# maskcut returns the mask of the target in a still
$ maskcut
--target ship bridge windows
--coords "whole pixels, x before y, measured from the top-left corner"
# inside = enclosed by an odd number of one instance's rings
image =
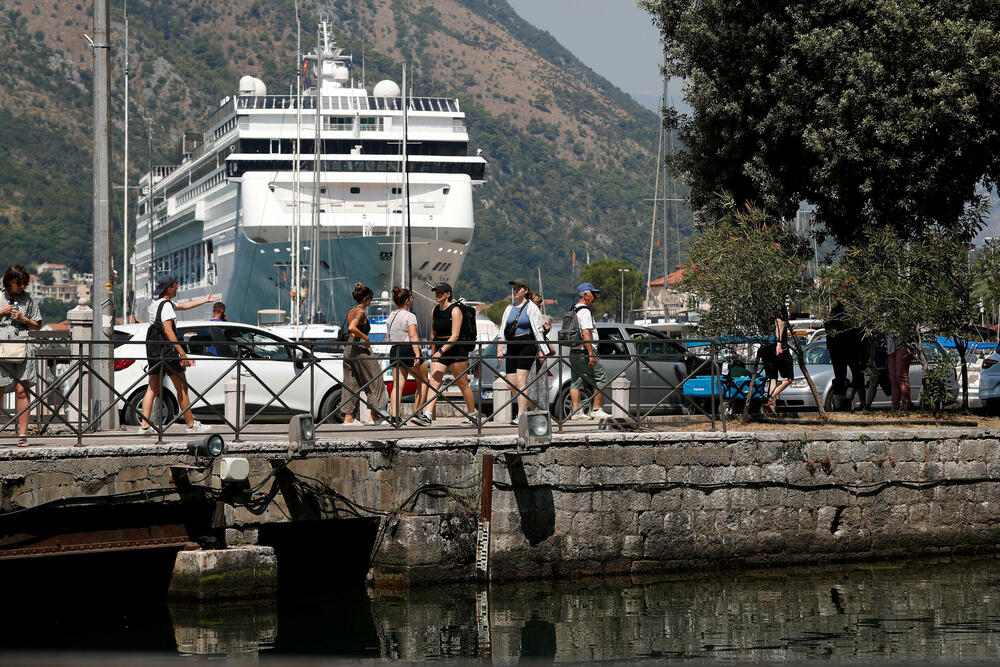
[[[359,120],[359,128],[361,132],[370,131],[384,131],[384,117],[361,117]]]
[[[322,116],[322,129],[326,131],[352,131],[354,126],[354,121],[353,117],[332,116]]]
[[[393,141],[362,139],[325,139],[321,141],[322,153],[329,155],[349,155],[356,146],[360,145],[362,155],[391,155],[398,156],[400,152],[400,141]],[[409,155],[434,156],[467,156],[468,143],[464,141],[411,141],[408,150]],[[294,155],[294,139],[280,139],[280,151],[274,151],[271,147],[274,140],[262,139],[240,139],[238,152],[245,154],[267,154],[277,152]],[[311,139],[302,139],[302,153],[312,155],[315,142]]]
[[[481,162],[469,162],[409,161],[409,173],[460,174],[468,174],[472,180],[484,180],[485,164]],[[399,162],[395,160],[322,160],[321,171],[330,172],[376,172],[399,173]],[[228,177],[239,177],[248,172],[258,172],[293,171],[293,160],[258,160],[232,159],[227,162]],[[313,160],[302,160],[299,168],[303,171],[313,171]]]

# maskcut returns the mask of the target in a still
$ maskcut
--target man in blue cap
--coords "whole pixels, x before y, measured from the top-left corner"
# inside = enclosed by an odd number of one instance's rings
[[[571,349],[569,359],[572,380],[570,387],[573,414],[571,420],[605,419],[612,416],[601,409],[602,397],[601,391],[607,383],[606,373],[596,354],[595,342],[599,339],[594,322],[591,307],[600,291],[591,282],[584,282],[576,287],[580,298],[574,307],[581,332],[582,344],[574,345]],[[592,409],[589,416],[580,410],[580,392],[587,385],[595,390],[592,403]]]

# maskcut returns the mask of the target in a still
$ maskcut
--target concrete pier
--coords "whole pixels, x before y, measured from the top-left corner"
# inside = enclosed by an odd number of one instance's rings
[[[371,562],[369,581],[378,588],[474,579],[484,454],[493,458],[489,577],[500,580],[596,575],[642,575],[678,570],[787,565],[995,550],[1000,542],[1000,432],[988,429],[900,429],[716,433],[626,433],[583,431],[554,436],[551,446],[536,452],[516,453],[516,436],[353,439],[347,434],[319,441],[307,453],[292,455],[282,440],[231,443],[225,455],[247,458],[251,474],[244,484],[222,484],[217,461],[192,458],[184,442],[0,450],[0,559],[131,548],[179,548],[180,572],[171,590],[180,596],[199,599],[231,596],[233,591],[273,594],[274,575],[268,550],[249,549],[268,525],[302,523],[318,530],[346,518],[371,520],[375,542],[343,544]]]

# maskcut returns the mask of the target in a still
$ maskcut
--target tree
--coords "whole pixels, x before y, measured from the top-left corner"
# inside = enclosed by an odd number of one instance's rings
[[[624,291],[625,316],[630,311],[641,306],[641,296],[640,287],[643,280],[638,268],[625,260],[616,260],[607,259],[596,261],[586,265],[583,271],[583,281],[590,282],[600,290],[599,300],[594,307],[595,313],[608,313],[611,320],[617,321],[622,314],[622,295]]]
[[[505,309],[511,303],[511,299],[505,299],[493,303],[485,310],[485,314],[490,320],[499,325],[502,316]]]
[[[1000,173],[1000,103],[1000,15],[994,2],[921,0],[778,0],[774,2],[734,3],[727,0],[638,0],[653,16],[666,42],[667,75],[685,77],[692,116],[670,118],[687,150],[674,155],[672,165],[690,185],[693,206],[703,209],[715,204],[714,192],[730,191],[738,203],[754,201],[787,220],[805,199],[815,206],[817,221],[839,242],[846,245],[864,236],[864,230],[885,224],[909,240],[931,225],[949,228],[961,218],[982,180],[991,185]]]
[[[55,322],[60,322],[66,319],[68,310],[74,305],[72,304],[68,305],[59,299],[49,298],[44,298],[39,303],[39,308],[43,317],[43,323],[47,324]]]
[[[981,301],[986,311],[1000,320],[1000,239],[989,239],[976,257],[972,274],[975,278],[973,285],[973,297]]]
[[[53,273],[49,270],[44,271],[38,276],[41,281],[43,285],[49,286],[54,284],[55,279]]]
[[[758,339],[772,336],[775,315],[788,297],[806,290],[805,269],[812,256],[810,243],[760,209],[747,205],[739,209],[731,196],[723,196],[718,207],[726,213],[716,221],[701,226],[701,235],[690,244],[690,255],[679,287],[707,306],[701,313],[700,329],[709,336],[742,339]],[[825,417],[824,408],[803,360],[797,338],[793,334],[790,338],[799,359],[800,368],[812,391],[821,415]],[[747,400],[744,415],[750,405]]]

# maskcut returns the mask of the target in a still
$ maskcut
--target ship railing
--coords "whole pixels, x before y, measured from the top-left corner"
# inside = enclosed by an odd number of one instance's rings
[[[510,355],[498,360],[494,341],[461,342],[469,361],[446,369],[433,363],[430,377],[415,367],[401,394],[386,390],[384,376],[395,348],[410,349],[413,343],[368,343],[360,341],[338,342],[332,355],[329,341],[267,342],[192,340],[181,343],[191,361],[202,366],[195,377],[194,369],[180,377],[194,414],[216,432],[237,440],[275,438],[274,419],[286,423],[292,414],[311,413],[322,440],[364,426],[371,408],[384,428],[416,434],[414,415],[434,401],[439,415],[467,420],[461,425],[445,418],[437,423],[480,435],[509,425],[515,405],[550,412],[554,431],[561,432],[591,405],[597,391],[603,396],[602,407],[613,416],[594,426],[634,429],[648,428],[661,413],[683,413],[704,418],[715,429],[741,401],[739,391],[721,370],[719,341],[709,341],[700,355],[688,354],[665,365],[662,353],[644,353],[644,341],[617,341],[636,344],[632,350],[608,362],[607,376],[601,387],[582,381],[579,408],[573,409],[569,391],[580,360],[569,343],[552,344],[552,353],[541,357],[531,349],[523,359],[530,368],[523,383],[502,371]],[[136,437],[135,430],[143,420],[143,400],[152,376],[159,377],[162,388],[146,418],[157,441],[184,436],[179,396],[169,376],[169,360],[145,358],[143,342],[123,342],[117,350],[110,342],[49,335],[31,339],[28,363],[36,365],[37,383],[25,386],[28,402],[19,406],[8,391],[5,396],[6,413],[0,419],[0,435],[14,436],[20,415],[29,414],[33,438],[68,441],[83,447],[111,413],[127,430],[99,433],[110,442]],[[344,367],[373,366],[379,370],[358,382],[345,382]],[[105,406],[89,399],[90,386],[101,386],[112,398]],[[695,380],[712,389],[700,397],[688,394],[685,384]],[[421,341],[423,367],[430,365],[426,356],[432,341]],[[415,405],[413,396],[423,387],[427,393],[422,405]],[[274,374],[264,369],[276,362],[289,372]],[[344,424],[344,407],[350,407],[356,422]],[[0,361],[9,372],[19,372],[17,362]],[[488,376],[496,379],[486,387],[476,383]],[[112,379],[97,369],[115,367]],[[469,404],[464,396],[475,389]]]
[[[322,111],[398,111],[402,109],[402,102],[400,97],[351,96],[322,95]],[[269,95],[265,96],[240,96],[236,102],[236,110],[288,110],[296,108],[297,100],[294,95]],[[426,97],[410,97],[408,101],[408,109],[412,112],[440,112],[457,113],[461,111],[459,101],[454,98]],[[312,95],[302,96],[302,110],[312,110],[316,109],[316,97]]]

